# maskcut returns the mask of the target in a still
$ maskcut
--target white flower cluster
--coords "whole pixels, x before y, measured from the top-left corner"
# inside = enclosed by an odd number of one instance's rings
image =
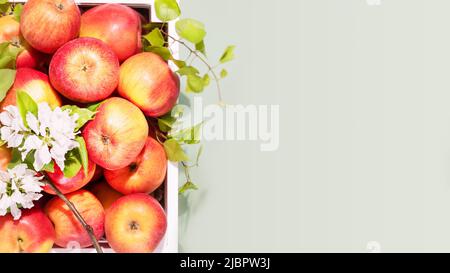
[[[15,221],[21,217],[21,208],[29,209],[34,206],[33,202],[41,198],[43,194],[39,194],[42,190],[43,183],[39,181],[43,178],[41,177],[37,177],[35,172],[28,169],[26,164],[18,164],[14,168],[4,171],[0,171],[0,216],[4,216],[10,211]]]
[[[57,106],[53,111],[47,103],[39,103],[37,117],[29,111],[26,115],[26,122],[29,127],[25,126],[18,109],[16,106],[7,106],[0,115],[0,121],[2,125],[0,132],[2,140],[6,142],[8,147],[13,148],[17,148],[21,153],[23,161],[30,152],[35,151],[33,167],[36,171],[40,171],[44,166],[54,160],[61,170],[64,170],[65,154],[80,145],[74,140],[78,132],[75,131],[78,114],[71,115],[71,110],[63,110]]]

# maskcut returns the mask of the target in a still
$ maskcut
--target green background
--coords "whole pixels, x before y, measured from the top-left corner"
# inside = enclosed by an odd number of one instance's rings
[[[199,18],[208,28],[207,45],[212,59],[217,58],[227,44],[237,44],[237,60],[229,66],[230,76],[223,84],[225,100],[230,104],[280,105],[280,148],[274,152],[261,152],[257,141],[207,141],[200,168],[192,175],[202,189],[180,198],[180,251],[205,252],[249,252],[349,251],[366,252],[372,243],[383,251],[450,251],[450,15],[450,0],[381,0],[381,5],[369,5],[366,0],[183,0],[181,5],[185,17]],[[207,103],[217,103],[215,90],[211,88],[204,93]]]

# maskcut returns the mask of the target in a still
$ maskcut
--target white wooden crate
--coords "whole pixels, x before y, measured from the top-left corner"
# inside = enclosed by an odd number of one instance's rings
[[[167,220],[167,230],[163,239],[155,251],[158,253],[171,253],[178,252],[178,166],[176,163],[168,162],[168,167],[166,179],[164,183],[165,193],[165,209]],[[155,9],[153,8],[154,0],[74,0],[80,6],[94,6],[107,3],[114,3],[123,4],[135,8],[144,9],[148,10],[148,14],[147,18],[151,22],[160,22],[155,13]],[[51,251],[55,253],[68,252],[95,252],[95,248],[91,248],[81,249],[71,249],[55,248]],[[167,32],[173,37],[178,38],[175,29],[175,21],[169,22]],[[170,47],[175,59],[179,57],[179,47],[177,43],[170,43]],[[102,243],[103,252],[113,252],[113,250],[108,247],[106,243]],[[10,0],[10,2],[23,3],[27,1],[27,0],[14,1]],[[175,66],[171,64],[171,69],[176,70]]]

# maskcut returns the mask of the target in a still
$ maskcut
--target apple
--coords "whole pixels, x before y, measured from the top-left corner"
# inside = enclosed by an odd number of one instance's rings
[[[81,14],[79,9],[73,0],[28,0],[24,6],[20,21],[20,31],[27,42],[34,48],[45,53],[52,54],[59,48],[66,43],[74,39],[78,36],[81,23]]]
[[[47,102],[51,108],[61,106],[61,100],[58,94],[52,87],[49,82],[48,76],[43,73],[33,69],[27,68],[19,68],[17,70],[15,80],[13,85],[7,93],[7,94],[3,101],[1,102],[0,107],[2,109],[9,105],[16,105],[16,96],[17,91],[23,91],[30,95],[37,103]]]
[[[0,216],[0,253],[17,253],[21,252],[32,253],[43,253],[48,252],[51,250],[55,240],[55,231],[53,226],[48,217],[43,213],[42,209],[36,207],[29,209],[23,209],[21,218],[17,220],[14,220],[10,213],[5,216]]]
[[[88,153],[91,160],[105,169],[110,170],[115,170],[123,168],[131,164],[139,154],[143,148],[146,142],[148,134],[148,124],[144,115],[134,104],[124,99],[116,97],[112,97],[102,102],[98,109],[95,118],[87,123],[84,128],[82,133],[85,140]]]
[[[129,165],[124,168],[116,170],[105,170],[104,175],[107,182],[116,190],[124,194],[139,193],[150,193],[157,189],[163,182],[166,174],[167,166],[167,159],[165,151],[163,147],[159,142],[149,136],[144,148],[135,160]]]
[[[178,99],[180,88],[179,83],[179,79],[170,69],[167,63],[159,56],[150,52],[146,52],[132,56],[121,65],[118,89],[119,95],[129,100],[139,107],[145,114],[151,117],[158,117],[164,115],[172,109]]]
[[[122,62],[135,54],[142,51],[141,32],[141,20],[139,17],[138,13],[131,8],[124,5],[116,4],[103,4],[105,5],[100,5],[86,11],[81,17],[81,22],[80,37],[88,37],[97,38],[109,45],[116,54],[120,62]]]
[[[119,62],[114,52],[102,41],[94,38],[79,38],[69,42],[60,48],[54,55],[51,61],[49,69],[49,76],[51,83],[61,94],[69,99],[77,102],[86,103],[103,100],[112,94],[118,85],[119,75]]]
[[[55,244],[61,247],[67,247],[70,242],[77,242],[82,248],[91,246],[92,243],[87,232],[79,222],[65,203],[58,197],[56,196],[47,203],[44,209],[45,212],[53,224],[55,228],[56,235]],[[104,223],[105,213],[101,203],[93,194],[85,190],[80,190],[67,194],[66,196],[70,202],[72,202],[75,207],[80,213],[88,225],[92,227],[95,238],[100,239],[104,233]]]
[[[54,172],[48,172],[46,173],[48,177],[63,194],[70,193],[80,189],[90,182],[92,179],[96,170],[96,164],[89,160],[88,163],[88,168],[87,175],[85,175],[84,169],[82,166],[76,175],[70,178],[65,177],[63,173],[57,164],[54,165]],[[43,188],[44,191],[50,194],[56,194],[47,184]]]
[[[114,251],[121,253],[149,253],[154,251],[165,235],[167,224],[166,216],[164,211],[160,204],[152,197],[146,194],[138,193],[122,197],[113,203],[106,213],[105,222],[105,233],[109,244]]]
[[[105,211],[118,199],[124,195],[111,188],[107,182],[103,181],[102,182],[94,184],[90,189],[90,190],[98,199],[102,204]]]
[[[37,68],[42,69],[44,65],[46,60],[46,56],[31,47],[23,38],[20,34],[20,27],[19,22],[15,20],[13,16],[9,15],[8,16],[0,17],[0,43],[9,42],[11,43],[10,47],[17,47],[22,50],[17,57],[16,62],[16,68],[28,67],[29,68]]]
[[[0,170],[5,171],[12,157],[12,154],[11,149],[7,148],[6,145],[2,145],[1,147],[0,145]]]

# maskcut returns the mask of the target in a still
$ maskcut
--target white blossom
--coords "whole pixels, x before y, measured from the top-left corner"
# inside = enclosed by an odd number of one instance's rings
[[[27,168],[27,164],[18,164],[14,168],[4,171],[0,171],[0,216],[4,216],[10,211],[15,221],[21,217],[21,208],[28,209],[34,206],[33,202],[40,199],[43,196],[40,193],[44,184],[40,181],[43,176],[40,177],[36,176],[36,172]]]
[[[15,105],[6,107],[4,112],[0,113],[0,121],[2,124],[0,131],[1,139],[7,143],[9,147],[19,148],[23,161],[29,153],[34,151],[34,159],[33,166],[36,171],[40,171],[44,166],[54,160],[62,171],[65,166],[64,162],[66,153],[75,148],[79,145],[75,138],[79,132],[75,132],[78,116],[76,113],[71,115],[71,110],[68,109],[64,110],[57,106],[53,111],[47,103],[39,103],[37,117],[29,111],[26,115],[26,122],[29,128],[25,127],[18,109]]]

